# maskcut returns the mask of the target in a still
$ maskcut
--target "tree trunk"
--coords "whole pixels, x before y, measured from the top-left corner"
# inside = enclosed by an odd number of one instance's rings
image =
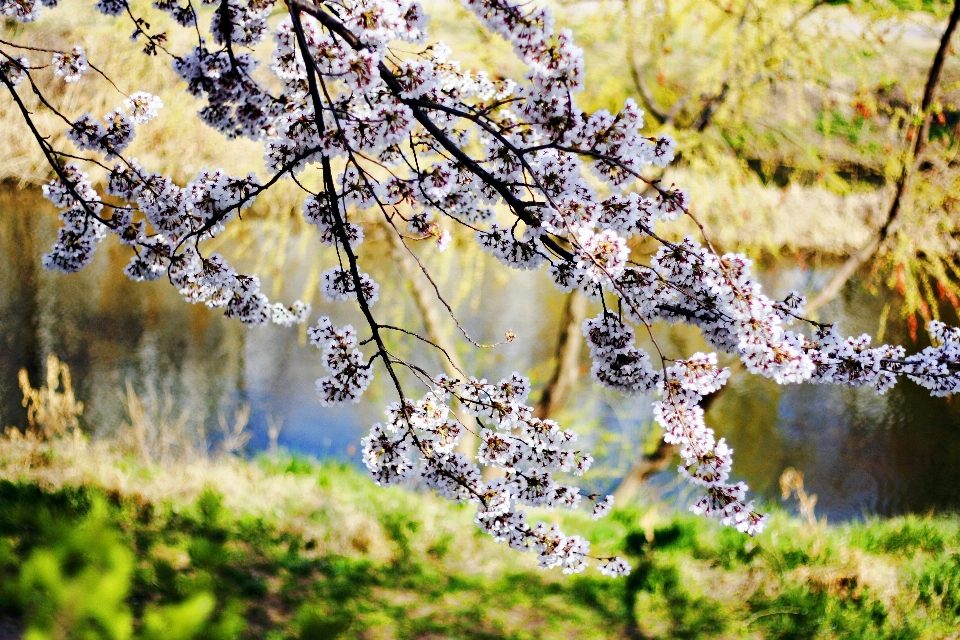
[[[580,354],[582,345],[581,328],[586,316],[587,304],[586,298],[576,290],[568,294],[561,321],[561,325],[555,352],[556,365],[552,374],[534,407],[534,416],[543,419],[550,418],[562,407],[571,388],[578,378]]]
[[[633,465],[617,486],[613,493],[615,505],[622,506],[632,501],[647,478],[666,469],[679,449],[678,445],[668,444],[661,438],[655,451],[644,455]]]

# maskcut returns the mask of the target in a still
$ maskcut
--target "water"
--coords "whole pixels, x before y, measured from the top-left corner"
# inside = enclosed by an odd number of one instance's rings
[[[305,331],[274,326],[246,328],[201,305],[187,305],[167,282],[132,283],[121,273],[131,254],[110,239],[104,242],[91,265],[75,275],[43,271],[39,260],[55,237],[58,222],[54,211],[36,192],[0,192],[0,425],[26,425],[26,416],[17,382],[17,371],[26,368],[35,387],[42,381],[46,354],[54,353],[70,366],[78,398],[84,402],[83,427],[107,438],[127,419],[122,395],[128,380],[141,396],[173,397],[174,409],[163,416],[172,420],[185,413],[192,423],[204,424],[208,435],[216,440],[221,416],[229,422],[239,406],[250,405],[251,450],[266,448],[268,423],[282,424],[279,445],[320,457],[360,461],[357,444],[393,397],[375,383],[357,406],[324,409],[317,401],[314,381],[324,374],[318,350],[306,344]],[[526,370],[542,359],[543,343],[534,338],[553,329],[550,314],[527,317],[527,312],[542,305],[532,274],[518,274],[506,284],[523,305],[513,304],[498,292],[503,282],[467,265],[456,265],[481,295],[460,305],[468,314],[473,306],[484,311],[464,320],[466,330],[483,342],[503,341],[507,329],[519,336],[514,343],[483,351],[479,358],[464,358],[470,367],[497,379],[515,369]],[[334,255],[316,262],[311,254],[319,244],[292,238],[283,244],[290,249],[285,271],[298,277],[286,277],[279,286],[265,277],[263,290],[274,299],[290,302],[300,297],[321,268],[333,266]],[[405,290],[383,285],[376,311],[380,320],[399,326],[419,327],[419,316],[406,299]],[[313,322],[320,313],[332,316],[337,324],[364,325],[352,305],[314,300]],[[452,300],[462,296],[460,272],[436,278]],[[268,245],[283,234],[254,223],[252,232],[260,245]],[[251,251],[250,259],[233,262],[260,274],[269,273],[276,264],[257,267],[263,256]],[[423,349],[412,349],[392,335],[395,355],[423,357]],[[369,264],[370,272],[383,284],[391,263]],[[544,302],[551,309],[560,308],[561,296],[548,290]],[[374,237],[360,251],[382,252]],[[418,361],[439,372],[435,356]]]
[[[78,398],[86,404],[82,425],[102,437],[110,437],[127,418],[122,394],[128,381],[140,395],[171,399],[168,419],[185,415],[193,425],[201,425],[215,442],[221,418],[228,420],[240,405],[250,406],[250,451],[266,448],[268,424],[282,424],[279,444],[292,450],[359,464],[358,442],[392,396],[376,384],[360,404],[336,409],[319,407],[313,381],[323,373],[317,350],[304,345],[304,332],[276,327],[247,329],[203,307],[185,304],[167,283],[130,283],[121,272],[130,255],[108,239],[89,268],[72,276],[42,271],[39,258],[56,235],[55,213],[33,192],[0,191],[0,425],[25,425],[16,375],[24,367],[38,385],[47,353],[54,353],[70,365]],[[934,399],[906,380],[880,398],[868,390],[809,385],[783,387],[739,373],[710,410],[707,421],[735,447],[734,475],[747,481],[759,496],[779,500],[778,476],[790,465],[805,472],[807,490],[819,495],[818,512],[832,519],[960,509],[960,407],[946,399]],[[446,263],[437,278],[458,309],[468,331],[481,341],[498,342],[509,329],[518,335],[514,343],[466,356],[470,371],[492,379],[518,369],[545,378],[563,299],[535,274],[509,273],[469,253],[465,262]],[[610,490],[652,431],[649,402],[601,391],[583,375],[561,418],[580,432],[599,460],[592,481],[594,489]],[[286,238],[252,222],[246,231],[260,248],[276,240],[290,248],[285,281],[265,281],[266,292],[287,302],[312,289],[311,274],[328,265],[314,255],[317,246],[309,236]],[[885,300],[855,285],[821,314],[826,319],[839,321],[843,333],[876,332]],[[781,266],[764,274],[765,285],[774,293],[814,287],[828,275],[828,270]],[[391,323],[416,328],[420,322],[402,287],[383,286],[377,312],[389,315]],[[694,332],[660,327],[662,340],[677,349],[701,348]],[[314,318],[321,312],[363,326],[349,306],[315,302]],[[906,329],[893,319],[887,323],[886,340],[908,341]],[[381,257],[369,269],[384,284],[393,265]],[[395,340],[398,354],[423,359],[424,351]],[[652,487],[670,487],[673,471],[655,477]],[[364,246],[371,256],[386,254],[373,237]],[[248,263],[262,262],[263,251],[248,251]],[[269,273],[272,265],[268,259],[257,272]],[[428,355],[427,369],[440,370]]]

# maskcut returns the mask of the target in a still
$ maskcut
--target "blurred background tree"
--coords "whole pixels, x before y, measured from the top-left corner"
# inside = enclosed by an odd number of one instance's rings
[[[869,286],[884,284],[904,296],[899,310],[916,333],[916,314],[926,321],[958,306],[957,183],[958,67],[951,42],[960,9],[952,2],[895,0],[715,0],[704,2],[665,0],[610,0],[598,6],[571,2],[572,15],[594,10],[598,18],[587,21],[574,18],[591,62],[604,67],[607,88],[593,97],[599,102],[612,104],[631,94],[646,108],[653,130],[666,130],[678,138],[681,157],[677,170],[697,174],[702,190],[692,198],[711,231],[724,245],[759,256],[801,251],[823,258],[851,256],[810,304],[819,310],[862,266]],[[791,209],[795,198],[805,202],[804,220],[763,220],[763,206],[737,209],[761,188],[782,192],[779,205]],[[831,204],[855,208],[862,228],[848,228],[840,239],[828,227],[812,233],[808,226],[827,222],[837,211],[820,209]],[[780,226],[759,237],[744,226],[772,227]]]

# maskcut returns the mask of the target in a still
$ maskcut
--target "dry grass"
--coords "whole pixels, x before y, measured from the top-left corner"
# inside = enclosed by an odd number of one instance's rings
[[[741,250],[745,248],[774,255],[797,252],[817,252],[836,255],[846,255],[864,245],[875,233],[886,214],[885,207],[890,197],[883,191],[857,192],[841,196],[822,188],[792,184],[783,189],[753,181],[742,184],[736,184],[718,177],[681,169],[668,172],[664,182],[680,185],[692,194],[692,211],[704,225],[711,241],[726,249]],[[698,234],[691,223],[677,232]]]
[[[74,433],[79,429],[79,417],[83,411],[83,403],[76,400],[68,366],[60,361],[55,355],[49,354],[47,360],[46,385],[36,389],[31,386],[26,369],[21,369],[17,377],[23,396],[22,404],[27,410],[27,418],[30,432],[44,439],[48,439]]]
[[[526,555],[520,556],[475,533],[471,509],[458,509],[437,498],[399,489],[378,489],[354,472],[323,471],[308,473],[286,473],[267,458],[261,465],[227,454],[190,459],[168,459],[162,463],[144,463],[104,441],[89,441],[77,432],[74,437],[44,440],[9,429],[5,437],[0,437],[0,479],[33,484],[52,491],[65,487],[95,486],[120,495],[139,496],[149,502],[183,508],[193,504],[205,490],[212,489],[223,496],[223,505],[237,516],[261,517],[316,542],[321,552],[389,561],[395,554],[395,547],[384,527],[384,513],[415,515],[421,531],[411,542],[413,552],[426,555],[438,541],[452,537],[458,541],[445,562],[469,573],[496,575],[507,569],[534,569],[535,559]]]
[[[233,142],[231,154],[224,153],[225,138],[198,120],[195,115],[201,103],[183,91],[183,84],[173,71],[167,56],[149,57],[141,54],[137,45],[130,42],[128,24],[90,10],[43,11],[40,21],[27,27],[17,27],[9,23],[0,28],[3,38],[41,48],[63,50],[79,42],[86,49],[88,60],[116,82],[117,90],[91,70],[80,82],[68,84],[53,76],[51,68],[34,71],[36,81],[52,103],[68,117],[76,118],[86,111],[99,117],[120,106],[127,94],[140,90],[160,95],[164,104],[159,117],[140,129],[140,135],[124,155],[138,159],[146,166],[187,180],[205,166],[225,166],[236,172],[256,170],[262,166],[261,151],[256,143]],[[1,177],[25,183],[37,183],[46,179],[49,172],[35,140],[28,135],[21,115],[12,100],[4,99],[0,104],[0,136],[4,141],[0,154]],[[68,123],[38,104],[24,84],[19,92],[34,112],[34,119],[42,133],[53,136],[54,147],[72,149],[64,134]],[[181,29],[169,29],[172,51],[185,51],[191,46],[189,33]],[[163,15],[153,11],[150,15],[153,30],[165,30]],[[44,64],[46,54],[24,52],[33,64]],[[141,12],[149,5],[145,2],[136,2],[133,10]]]
[[[248,429],[249,406],[240,406],[230,419],[219,415],[220,437],[208,440],[202,425],[194,422],[189,414],[177,411],[171,395],[154,392],[139,395],[128,382],[123,397],[128,419],[112,432],[110,440],[90,440],[79,430],[77,418],[83,406],[75,400],[69,369],[54,356],[48,358],[47,386],[33,390],[23,370],[20,376],[32,426],[24,433],[10,426],[0,438],[0,479],[39,485],[47,490],[92,485],[123,495],[136,495],[156,504],[192,505],[207,488],[222,494],[225,506],[238,515],[262,517],[319,542],[325,553],[365,556],[381,560],[390,559],[393,547],[381,521],[385,512],[416,513],[428,535],[418,537],[415,545],[422,553],[447,535],[463,539],[463,530],[473,530],[471,511],[453,508],[437,498],[421,496],[398,489],[378,490],[355,473],[335,471],[318,479],[311,464],[294,473],[284,473],[284,465],[291,462],[275,451],[259,465],[238,457],[250,436]],[[475,558],[489,556],[493,542],[471,535],[453,556],[459,564],[482,570]],[[488,572],[515,560],[495,551],[493,563],[484,562],[483,570]],[[279,435],[279,425],[272,424],[273,439]],[[486,546],[483,553],[476,552],[479,544]]]
[[[260,467],[232,456],[186,461],[167,460],[164,464],[143,464],[118,452],[106,442],[90,442],[82,437],[45,441],[29,437],[19,437],[12,430],[0,442],[0,478],[13,481],[33,483],[50,490],[71,486],[93,485],[124,495],[138,495],[151,502],[184,505],[192,504],[205,489],[211,488],[223,495],[225,506],[238,515],[266,516],[298,529],[325,543],[332,553],[356,553],[359,540],[367,552],[374,556],[389,554],[387,542],[376,534],[379,527],[375,519],[353,509],[345,510],[338,506],[346,500],[334,499],[333,492],[318,487],[315,476],[269,473]],[[315,515],[327,513],[338,526],[329,529],[317,526]]]

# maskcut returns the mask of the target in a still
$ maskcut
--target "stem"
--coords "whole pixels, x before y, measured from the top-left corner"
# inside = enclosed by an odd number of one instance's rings
[[[391,244],[391,256],[399,266],[410,287],[415,304],[421,316],[427,336],[432,344],[443,353],[439,360],[445,374],[454,379],[465,379],[464,368],[449,333],[442,328],[441,321],[442,313],[435,303],[434,296],[422,280],[421,268],[394,228],[385,219],[382,224]],[[476,455],[478,441],[469,431],[461,440],[457,447],[456,451],[470,457]],[[465,426],[472,422],[472,418],[458,402],[452,409],[458,421]]]

